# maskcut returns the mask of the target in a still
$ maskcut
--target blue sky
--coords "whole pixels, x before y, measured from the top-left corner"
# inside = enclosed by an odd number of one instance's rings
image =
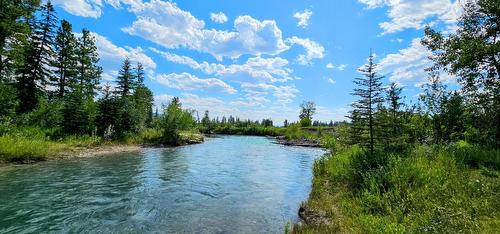
[[[212,116],[232,115],[253,119],[271,118],[278,124],[285,119],[296,121],[301,101],[314,101],[319,106],[316,118],[324,121],[345,119],[351,102],[356,99],[349,94],[353,88],[352,80],[359,75],[356,70],[364,63],[372,48],[380,65],[380,73],[385,76],[384,83],[395,82],[405,87],[406,98],[415,101],[420,91],[419,86],[427,78],[424,68],[429,66],[428,53],[419,42],[426,24],[447,32],[455,30],[460,7],[458,1],[442,0],[321,0],[313,1],[251,0],[207,0],[178,1],[144,0],[53,0],[60,19],[66,19],[72,22],[76,34],[86,27],[95,34],[104,72],[102,81],[112,83],[123,59],[128,56],[133,62],[142,62],[148,74],[146,84],[153,90],[157,106],[166,103],[174,96],[179,96],[185,107],[201,111],[210,110]],[[443,74],[445,82],[454,83],[453,78]]]

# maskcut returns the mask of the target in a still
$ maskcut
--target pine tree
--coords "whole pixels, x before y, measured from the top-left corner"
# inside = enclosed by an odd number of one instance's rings
[[[117,79],[117,83],[116,92],[123,98],[129,96],[133,90],[135,84],[135,80],[136,76],[132,73],[132,69],[130,59],[126,58],[123,63],[121,68],[119,72],[119,75]]]
[[[361,130],[368,131],[368,146],[371,154],[373,154],[375,142],[375,134],[376,122],[374,116],[376,107],[383,102],[383,92],[381,80],[383,77],[378,75],[376,71],[377,66],[374,62],[374,56],[370,53],[367,64],[358,70],[363,76],[355,79],[354,82],[358,87],[354,89],[353,95],[358,96],[359,100],[353,103],[352,106],[354,109],[353,113],[352,111],[351,120],[354,115],[359,115],[359,121]]]
[[[57,75],[52,78],[53,83],[52,84],[57,87],[56,95],[60,98],[63,98],[69,87],[74,85],[77,83],[76,79],[77,69],[76,71],[77,66],[76,47],[76,39],[72,31],[72,27],[70,23],[66,20],[62,20],[59,28],[57,32],[55,48],[56,55],[56,59],[52,65],[56,68],[55,73]]]
[[[79,84],[82,88],[84,94],[87,98],[91,99],[96,95],[102,72],[102,68],[98,66],[99,58],[94,36],[92,36],[89,30],[83,28],[81,37],[77,40],[77,58],[78,62],[77,67],[77,76]]]
[[[18,96],[20,100],[19,112],[24,112],[32,110],[36,107],[38,100],[39,94],[44,92],[43,87],[51,75],[50,66],[53,56],[54,34],[54,30],[57,20],[53,6],[50,1],[40,7],[40,19],[32,21],[32,35],[30,39],[28,47],[25,51],[26,58],[25,63],[20,72],[21,74],[17,81]]]

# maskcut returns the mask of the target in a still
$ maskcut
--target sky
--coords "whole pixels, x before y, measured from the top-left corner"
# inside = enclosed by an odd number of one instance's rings
[[[201,114],[208,109],[212,117],[233,115],[245,119],[259,120],[270,117],[278,125],[285,120],[296,122],[302,101],[314,101],[317,105],[317,114],[312,118],[323,121],[344,121],[352,103],[356,98],[350,95],[354,87],[353,79],[360,76],[357,69],[364,64],[371,50],[375,56],[385,85],[395,81],[403,87],[406,100],[415,102],[421,90],[420,85],[426,81],[427,74],[424,69],[433,63],[428,59],[429,53],[420,43],[426,24],[445,32],[454,32],[461,7],[459,1],[441,0],[284,0],[192,0],[188,1],[144,0],[52,0],[60,19],[71,21],[75,34],[86,28],[94,33],[103,69],[103,83],[113,84],[121,64],[127,56],[134,63],[141,62],[145,68],[147,75],[146,84],[154,93],[156,106],[165,105],[175,96],[179,97],[184,107],[196,110]],[[444,81],[453,85],[455,78],[442,74]]]

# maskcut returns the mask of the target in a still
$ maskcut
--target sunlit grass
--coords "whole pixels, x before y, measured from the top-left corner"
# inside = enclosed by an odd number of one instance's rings
[[[350,233],[448,233],[473,232],[492,233],[500,228],[500,202],[498,198],[500,186],[497,169],[498,150],[484,150],[459,143],[447,147],[429,146],[417,146],[406,155],[392,154],[384,154],[372,156],[382,158],[374,160],[384,163],[370,165],[366,163],[366,154],[356,146],[338,151],[334,155],[320,159],[314,165],[313,189],[308,201],[303,205],[309,209],[326,213],[329,220],[328,225],[311,225],[295,226],[294,231],[300,233],[330,232],[335,231]]]

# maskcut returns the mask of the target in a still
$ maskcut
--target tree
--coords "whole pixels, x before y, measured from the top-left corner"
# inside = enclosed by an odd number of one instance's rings
[[[56,68],[55,72],[56,76],[52,77],[53,85],[57,87],[56,95],[60,98],[63,98],[69,87],[76,84],[77,63],[76,50],[76,39],[73,33],[71,24],[67,20],[62,20],[59,28],[57,32],[55,47],[56,56],[56,60],[51,64]]]
[[[6,84],[1,84],[0,82],[0,124],[7,121],[12,119],[15,115],[15,111],[18,106],[18,101],[16,97],[16,92],[15,88],[10,85]]]
[[[209,112],[210,111],[206,110],[202,119],[201,122],[204,132],[209,133],[213,130],[212,127],[211,121],[209,116]]]
[[[25,52],[26,59],[21,71],[21,76],[17,79],[18,98],[20,99],[19,112],[25,112],[33,110],[37,105],[39,94],[44,92],[41,86],[45,85],[47,80],[51,75],[50,67],[53,54],[54,36],[54,30],[57,20],[53,6],[50,1],[40,7],[40,20],[34,20],[32,27],[33,31],[28,46]]]
[[[316,105],[315,103],[311,101],[306,101],[308,102],[304,102],[300,105],[301,111],[299,116],[301,125],[302,126],[304,127],[311,126],[312,121],[312,117],[316,112]]]
[[[87,133],[87,129],[89,120],[88,116],[85,112],[85,101],[83,97],[83,92],[81,87],[77,87],[77,88],[68,93],[66,99],[64,103],[63,112],[63,128],[66,134],[83,134]]]
[[[489,145],[500,145],[500,49],[499,45],[500,33],[500,4],[498,0],[478,0],[476,1],[467,1],[463,14],[459,20],[457,32],[449,34],[443,34],[427,27],[425,31],[425,36],[422,42],[432,53],[431,59],[435,62],[431,69],[435,71],[444,71],[459,78],[460,82],[463,86],[463,91],[473,108],[475,119],[482,119],[478,121],[472,121],[479,130],[482,136],[476,137],[479,143]]]
[[[126,58],[123,63],[121,68],[119,72],[119,75],[117,79],[117,83],[116,92],[123,98],[129,96],[133,90],[135,83],[135,76],[132,72],[132,70],[131,63],[129,58]]]
[[[448,95],[446,90],[447,88],[440,80],[439,76],[435,74],[430,74],[432,75],[428,78],[429,82],[422,86],[424,93],[420,97],[420,99],[426,108],[427,114],[431,117],[433,124],[434,139],[434,143],[440,143],[443,137],[442,128],[442,123],[441,119],[443,111],[443,104]]]
[[[181,144],[180,131],[188,129],[195,125],[195,121],[191,112],[186,110],[183,110],[180,102],[178,98],[175,96],[166,108],[165,107],[163,123],[162,125],[163,129],[163,142],[170,145],[177,145]]]
[[[144,69],[142,63],[137,63],[137,65],[135,69],[136,83],[136,85],[137,87],[144,86],[145,74]]]
[[[28,20],[32,17],[33,12],[38,8],[40,1],[38,0],[17,0],[15,1],[11,0],[9,1],[0,1],[0,83],[7,74],[8,66],[10,61],[9,54],[7,52],[6,48],[9,41],[15,41],[16,34],[27,34],[31,31],[28,24]]]
[[[83,29],[81,37],[77,41],[77,48],[76,52],[77,56],[77,78],[85,96],[90,99],[94,97],[97,92],[102,72],[102,68],[98,66],[99,58],[98,52],[95,43],[95,37],[87,29]]]
[[[285,128],[289,126],[288,120],[285,119],[284,122],[284,126]]]
[[[137,87],[134,92],[133,97],[135,104],[135,111],[137,111],[138,115],[138,129],[142,129],[146,127],[151,123],[153,116],[152,117],[153,112],[152,108],[154,100],[152,91],[144,85],[140,85],[142,86]]]
[[[374,118],[375,108],[383,102],[382,89],[381,79],[384,77],[378,75],[376,71],[377,66],[374,62],[374,56],[370,53],[368,59],[368,63],[358,70],[364,76],[355,78],[354,83],[358,86],[351,95],[359,96],[359,100],[353,103],[352,106],[355,109],[351,113],[351,119],[354,120],[354,116],[360,127],[362,131],[368,131],[369,142],[368,144],[371,155],[373,154],[375,142],[374,139],[376,123]]]
[[[400,108],[401,108],[403,104],[401,101],[402,99],[401,94],[403,89],[396,84],[397,83],[392,82],[389,87],[387,91],[387,100],[389,104],[389,108],[388,111],[390,112],[391,118],[390,125],[392,129],[390,136],[391,140],[396,140],[401,134],[402,128],[399,114],[400,112]]]

